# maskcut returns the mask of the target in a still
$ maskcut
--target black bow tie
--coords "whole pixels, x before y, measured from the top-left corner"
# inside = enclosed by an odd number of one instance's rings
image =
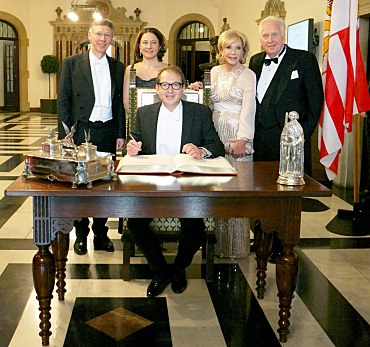
[[[273,63],[278,64],[278,57],[274,57],[276,58],[268,59],[269,58],[264,59],[264,63],[266,66],[270,66],[272,61]]]
[[[286,48],[285,44],[282,49],[278,55],[274,58],[271,59],[267,58],[264,59],[264,63],[266,66],[270,66],[272,62],[276,64],[278,64],[278,59],[284,52]]]

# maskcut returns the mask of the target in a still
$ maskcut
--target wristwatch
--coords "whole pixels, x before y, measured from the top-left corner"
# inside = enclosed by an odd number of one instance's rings
[[[201,152],[201,158],[210,158],[212,155],[212,153],[205,148],[203,147],[199,147],[199,148]]]

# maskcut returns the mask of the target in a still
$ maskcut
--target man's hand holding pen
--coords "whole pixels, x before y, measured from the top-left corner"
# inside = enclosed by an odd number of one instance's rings
[[[136,141],[134,137],[130,134],[130,136],[131,140],[128,142],[126,147],[127,149],[127,154],[131,156],[135,156],[136,155],[142,150],[141,145],[142,147],[142,142],[140,141]]]

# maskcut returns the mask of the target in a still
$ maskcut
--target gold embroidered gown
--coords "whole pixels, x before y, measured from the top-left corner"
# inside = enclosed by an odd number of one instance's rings
[[[256,104],[255,100],[256,82],[255,74],[248,68],[243,66],[236,70],[229,72],[224,72],[222,64],[212,68],[211,73],[211,98],[213,106],[213,118],[216,129],[221,139],[225,146],[225,152],[227,153],[231,143],[237,140],[246,140],[246,156],[241,158],[236,158],[226,153],[226,157],[231,164],[237,161],[252,161],[253,157],[253,148],[254,124]],[[215,252],[219,257],[243,258],[249,254],[249,237],[250,227],[248,218],[224,218],[215,220],[216,235],[217,241]]]

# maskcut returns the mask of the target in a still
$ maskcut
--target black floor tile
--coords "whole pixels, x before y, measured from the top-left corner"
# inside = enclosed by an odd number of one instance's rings
[[[0,229],[8,220],[21,206],[27,198],[28,197],[14,197],[4,196],[0,201]]]
[[[111,346],[134,347],[140,346],[157,347],[170,347],[172,344],[167,307],[166,298],[77,298],[75,304],[73,311],[64,345],[65,347],[82,346],[102,346],[107,347]],[[121,340],[117,340],[102,332],[86,324],[86,322],[100,315],[121,307],[153,322],[154,323],[137,331]]]
[[[296,291],[304,303],[336,347],[355,346],[370,346],[370,329],[369,325],[353,307],[316,267],[299,248],[295,250],[299,257],[299,266],[300,266]]]
[[[301,239],[299,243],[299,247],[303,249],[307,248],[328,249],[353,249],[370,248],[370,238],[353,237],[351,238],[307,238]]]
[[[244,276],[240,270],[238,265],[217,264],[215,267],[215,273],[214,282],[207,283],[208,288],[226,342],[228,347],[241,347],[264,346],[268,347],[281,346],[266,318]]]
[[[17,176],[2,176],[2,174],[0,171],[0,181],[3,180],[9,181],[13,181],[17,179],[19,177]],[[2,155],[1,153],[0,151],[0,155]],[[4,155],[6,155],[5,153]]]
[[[31,264],[9,264],[0,276],[0,347],[7,347],[12,338],[22,316],[25,307],[33,288],[32,271]]]
[[[21,154],[13,154],[9,159],[0,164],[0,172],[9,172],[13,170],[24,161],[24,156]]]
[[[215,264],[215,275],[214,282],[206,283],[221,326],[228,347],[257,346],[267,346],[272,347],[280,345],[253,293],[238,266],[233,264]],[[76,265],[67,265],[67,278],[85,278],[94,279],[98,278],[102,279],[106,278],[117,279],[121,278],[122,265],[95,265],[80,264]],[[151,278],[151,273],[149,268],[146,264],[131,265],[132,278]],[[199,265],[193,264],[187,270],[187,278],[200,278]]]
[[[118,264],[70,264],[69,266],[67,262],[67,268],[66,273],[67,279],[122,279],[122,265]]]
[[[34,250],[36,255],[37,250],[37,246],[34,244],[32,239],[0,239],[0,250]],[[0,219],[0,226],[1,224],[1,217]]]
[[[332,317],[328,319],[323,319],[319,322],[324,331],[331,331],[328,335],[331,340],[336,347],[366,347],[370,345],[369,325],[367,330],[360,327],[363,327],[363,320],[359,320],[351,316],[346,319],[344,315],[342,319],[339,318],[340,312],[338,312],[337,316],[338,318],[336,319]]]

